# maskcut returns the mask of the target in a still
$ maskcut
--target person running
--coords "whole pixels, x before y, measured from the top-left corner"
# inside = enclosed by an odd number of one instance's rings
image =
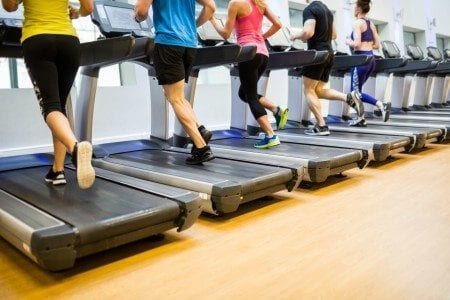
[[[191,156],[186,159],[186,164],[199,164],[215,159],[208,143],[213,134],[199,123],[191,105],[185,98],[184,90],[185,84],[188,80],[195,58],[198,44],[196,27],[201,26],[213,16],[215,9],[215,4],[213,0],[137,0],[135,7],[135,19],[139,22],[147,19],[150,5],[153,9],[153,20],[155,31],[154,65],[159,85],[163,86],[166,98],[171,105],[178,119],[193,142]],[[202,10],[196,21],[195,14],[195,1],[202,6]]]
[[[93,0],[80,0],[81,7],[77,9],[69,6],[69,0],[42,1],[38,0],[27,0],[23,2],[24,8],[24,20],[21,40],[24,60],[38,100],[43,117],[51,131],[53,139],[54,157],[53,165],[45,177],[45,181],[57,185],[66,183],[64,168],[65,157],[67,150],[72,156],[72,161],[76,168],[77,181],[80,188],[85,189],[93,185],[95,178],[95,172],[91,164],[92,154],[92,145],[86,141],[78,142],[71,128],[66,115],[66,101],[79,67],[80,59],[80,43],[75,29],[70,20],[83,16],[88,16],[93,11]],[[4,8],[8,12],[16,11],[22,1],[12,0],[1,0]]]
[[[362,92],[363,85],[367,80],[376,67],[376,61],[373,53],[373,49],[380,49],[380,39],[375,25],[368,19],[367,14],[369,13],[371,0],[357,0],[354,11],[354,16],[357,18],[353,24],[353,31],[351,35],[351,38],[346,40],[346,44],[350,46],[353,50],[353,53],[358,55],[368,55],[372,56],[371,62],[367,65],[354,67],[351,71],[351,90],[360,92],[362,101],[377,107],[381,113],[384,123],[389,120],[391,103],[384,103],[367,94]],[[363,118],[352,123],[353,126],[367,126],[363,115]]]
[[[294,34],[290,39],[299,39],[307,43],[309,50],[328,51],[329,53],[327,60],[322,64],[304,67],[302,72],[303,76],[303,89],[310,108],[315,117],[317,123],[312,127],[305,130],[305,134],[312,135],[329,135],[330,133],[322,115],[320,99],[336,100],[345,102],[356,110],[360,118],[364,113],[364,108],[358,91],[353,91],[347,94],[344,94],[333,89],[329,89],[327,85],[332,67],[334,62],[334,55],[331,43],[337,37],[336,28],[333,19],[333,15],[326,5],[320,1],[313,1],[305,0],[309,4],[303,12],[304,27],[298,34]]]
[[[253,147],[263,149],[279,145],[280,143],[279,137],[275,135],[267,116],[266,109],[270,110],[274,115],[276,122],[277,129],[281,129],[285,126],[288,116],[288,109],[278,106],[265,97],[257,93],[257,87],[259,79],[267,68],[269,55],[268,50],[265,44],[265,40],[277,32],[282,26],[275,14],[271,11],[264,0],[232,0],[229,4],[227,21],[223,27],[214,17],[211,21],[213,25],[220,35],[225,39],[229,38],[234,28],[236,33],[238,44],[242,46],[247,45],[255,45],[257,49],[255,57],[249,61],[242,62],[238,64],[239,74],[241,85],[239,89],[239,95],[240,99],[248,104],[253,115],[256,120],[265,134],[265,137],[256,143]],[[262,33],[262,24],[264,15],[273,24],[266,32]]]

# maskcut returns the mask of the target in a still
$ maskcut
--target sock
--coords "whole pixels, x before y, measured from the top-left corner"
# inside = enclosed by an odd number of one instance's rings
[[[275,113],[273,114],[275,115],[279,115],[281,110],[280,106],[277,106],[277,109]]]

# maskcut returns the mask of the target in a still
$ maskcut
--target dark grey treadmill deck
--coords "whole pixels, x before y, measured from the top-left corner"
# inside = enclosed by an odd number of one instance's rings
[[[446,122],[446,121],[419,120],[415,119],[391,119],[387,122],[384,122],[378,119],[367,118],[368,124],[381,125],[391,126],[395,127],[399,126],[416,127],[426,127],[439,129],[443,128],[446,130],[446,134],[445,138],[449,138],[448,132],[450,131],[450,120]]]
[[[50,184],[45,183],[43,179],[49,167],[37,167],[25,169],[0,172],[0,188],[5,191],[76,228],[78,245],[90,244],[95,242],[142,228],[174,220],[179,214],[179,208],[178,204],[165,198],[147,193],[98,178],[92,188],[87,190],[82,190],[77,187],[74,171],[66,169],[68,184],[55,187]]]
[[[360,142],[362,147],[365,143],[372,144],[375,160],[380,161],[384,160],[389,156],[390,152],[399,149],[404,150],[408,148],[411,143],[411,139],[407,137],[385,135],[367,134],[347,132],[341,132],[331,131],[330,136],[309,136],[304,133],[305,128],[288,128],[276,132],[282,137],[284,133],[294,134],[302,137],[306,140],[311,140],[310,144],[313,144],[315,140],[321,141],[322,140],[330,140],[330,146],[333,145],[340,148],[357,149],[361,148],[355,148],[350,142]]]
[[[243,150],[247,152],[264,153],[282,157],[293,157],[307,160],[305,167],[310,176],[309,180],[319,182],[324,180],[329,176],[339,173],[349,169],[357,167],[358,163],[363,159],[362,151],[358,150],[342,149],[305,145],[290,143],[282,143],[277,147],[266,149],[259,149],[252,147],[258,140],[255,138],[228,138],[214,140],[209,143],[214,147],[222,147]],[[324,173],[323,175],[317,175],[317,173]]]
[[[188,165],[184,162],[188,154],[174,151],[155,149],[143,150],[113,154],[93,162],[96,166],[145,180],[150,180],[165,184],[179,187],[193,191],[199,192],[206,201],[204,205],[204,210],[213,213],[228,213],[237,210],[240,204],[286,189],[291,182],[296,180],[291,169],[255,164],[217,158],[201,165]]]
[[[428,115],[423,115],[411,114],[407,113],[405,114],[391,114],[390,119],[392,120],[396,120],[400,119],[405,120],[403,119],[412,120],[417,120],[421,121],[422,120],[437,121],[441,121],[450,122],[450,116],[448,115],[441,115],[443,114],[437,115],[432,115],[434,116]]]
[[[365,127],[352,127],[345,123],[333,123],[328,125],[331,131],[359,132],[364,133],[386,135],[411,136],[416,136],[416,141],[415,148],[423,148],[427,142],[432,141],[436,141],[443,135],[443,131],[439,129],[427,128],[398,126],[394,127],[386,125],[372,125]]]

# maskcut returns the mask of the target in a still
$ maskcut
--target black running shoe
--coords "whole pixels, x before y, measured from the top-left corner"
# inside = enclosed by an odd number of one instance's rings
[[[194,165],[201,164],[201,163],[213,160],[215,158],[209,146],[204,146],[206,147],[200,148],[201,149],[196,148],[191,151],[191,156],[186,159],[186,163],[190,165]]]
[[[211,139],[213,135],[213,133],[205,128],[202,124],[198,129],[202,137],[206,144],[208,144]],[[193,153],[194,149],[198,149],[197,148],[194,143],[192,143],[193,145],[191,150],[191,154]]]
[[[326,136],[331,134],[327,125],[323,126],[319,126],[317,123],[314,127],[309,128],[304,131],[304,133],[308,135],[321,136]]]
[[[91,164],[93,151],[91,143],[85,141],[75,144],[75,146],[72,155],[72,162],[76,168],[77,181],[80,188],[85,189],[90,188],[93,184],[95,180],[95,171]]]
[[[351,121],[349,125],[355,127],[367,127],[367,123],[365,119],[358,119],[352,122]]]
[[[361,99],[361,96],[359,92],[355,90],[350,93],[347,94],[347,98],[346,103],[356,111],[359,118],[362,118],[364,115],[364,107],[363,103]]]
[[[46,176],[45,175],[45,180],[47,183],[51,183],[54,185],[62,185],[66,184],[66,180],[65,176],[64,171],[59,171],[55,172],[53,171],[53,167],[50,167],[50,169]]]
[[[384,122],[386,122],[388,121],[390,117],[391,103],[389,102],[387,103],[383,103],[383,107],[381,111],[381,114]]]

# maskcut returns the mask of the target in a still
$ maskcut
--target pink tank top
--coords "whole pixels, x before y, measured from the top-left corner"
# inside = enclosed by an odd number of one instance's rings
[[[255,45],[257,48],[257,53],[267,56],[269,55],[262,33],[262,29],[263,15],[253,1],[254,0],[248,0],[252,8],[252,11],[249,15],[236,20],[235,28],[237,40],[239,45]]]

